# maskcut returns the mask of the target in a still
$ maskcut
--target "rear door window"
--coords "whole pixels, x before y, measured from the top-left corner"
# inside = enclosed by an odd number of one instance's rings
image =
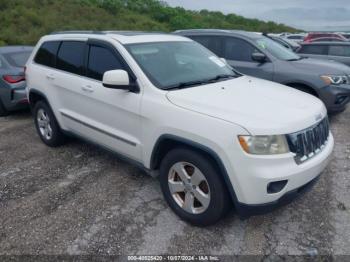
[[[124,67],[122,63],[117,57],[111,50],[104,47],[99,46],[91,45],[89,51],[88,65],[87,72],[87,76],[94,79],[101,81],[102,81],[103,75],[106,71],[122,69],[124,69]]]
[[[222,57],[223,54],[222,49],[222,38],[219,36],[190,36],[190,38],[204,46],[210,50],[217,55],[217,56]]]
[[[252,58],[252,54],[257,51],[258,51],[253,45],[244,40],[233,37],[226,37],[224,41],[224,46],[225,56],[224,54],[225,59],[230,60],[241,61],[250,62],[254,62]]]
[[[55,67],[55,64],[56,56],[60,42],[58,41],[49,41],[51,42],[46,42],[42,44],[37,53],[34,59],[35,62],[39,64],[51,67]]]
[[[341,56],[350,57],[350,46],[346,46],[334,45],[335,46],[330,46],[329,51],[329,55],[332,56]]]
[[[309,54],[320,55],[327,55],[328,53],[328,46],[326,45],[303,45],[299,51],[299,53]]]
[[[75,74],[81,75],[83,74],[84,62],[84,55],[86,43],[85,42],[75,41],[64,41],[61,45],[58,52],[57,59],[57,68],[61,70]]]

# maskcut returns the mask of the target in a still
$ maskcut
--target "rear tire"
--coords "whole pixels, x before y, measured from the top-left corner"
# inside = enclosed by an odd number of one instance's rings
[[[7,116],[9,113],[4,106],[1,100],[0,101],[0,117]]]
[[[179,148],[171,151],[165,156],[161,163],[160,170],[160,183],[165,199],[174,212],[182,219],[196,226],[206,226],[214,224],[226,214],[230,206],[230,199],[225,185],[221,177],[220,171],[216,167],[209,158],[192,150],[184,148]]]
[[[66,137],[62,132],[56,119],[51,109],[46,102],[40,101],[35,104],[34,109],[34,120],[37,131],[41,139],[47,146],[52,147],[57,147],[63,145],[66,141]]]

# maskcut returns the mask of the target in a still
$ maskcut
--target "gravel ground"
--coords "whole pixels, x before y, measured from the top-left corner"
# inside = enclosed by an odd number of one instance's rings
[[[39,139],[36,133],[29,113],[18,113],[5,118],[0,118],[0,255],[33,254],[59,255],[64,254],[85,255],[194,254],[236,255],[240,254],[261,255],[301,255],[350,255],[350,106],[346,111],[331,118],[331,126],[336,141],[336,145],[332,161],[313,190],[291,204],[271,213],[242,221],[233,213],[214,226],[206,228],[198,228],[188,225],[177,218],[167,206],[162,197],[158,181],[148,176],[136,168],[119,160],[109,153],[96,147],[77,140],[57,149],[47,148]]]

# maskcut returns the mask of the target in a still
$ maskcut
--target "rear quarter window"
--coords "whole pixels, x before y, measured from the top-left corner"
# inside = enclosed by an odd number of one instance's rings
[[[58,41],[54,41],[50,42],[46,42],[42,44],[37,53],[34,59],[34,61],[38,64],[39,64],[51,67],[55,67],[55,64],[56,56],[60,42]]]
[[[24,51],[20,52],[15,52],[4,54],[5,59],[6,59],[11,66],[18,67],[24,67],[31,53],[30,51]]]

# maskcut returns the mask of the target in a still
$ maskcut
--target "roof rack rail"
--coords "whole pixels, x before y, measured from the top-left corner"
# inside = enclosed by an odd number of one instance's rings
[[[102,35],[107,34],[113,34],[128,35],[132,35],[151,34],[166,34],[165,32],[157,31],[148,32],[146,31],[122,31],[124,30],[116,31],[112,31],[114,30],[108,31],[110,30],[102,31],[84,30],[78,31],[80,30],[75,30],[71,31],[56,31],[51,33],[50,35],[65,34],[98,34]]]
[[[70,31],[55,31],[51,33],[50,34],[50,35],[63,34],[104,34],[104,32],[100,31],[84,30],[80,30],[82,31],[77,30],[73,31],[74,30]]]

